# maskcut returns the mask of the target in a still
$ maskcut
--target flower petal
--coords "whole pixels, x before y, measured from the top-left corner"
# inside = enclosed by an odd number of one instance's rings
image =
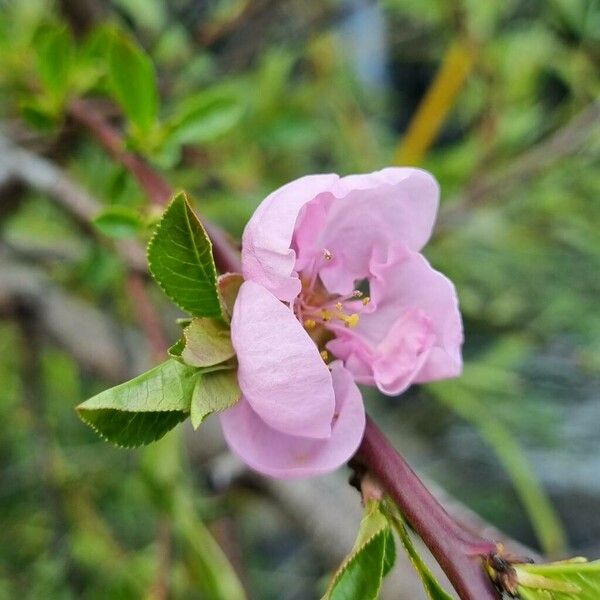
[[[374,275],[370,282],[370,290],[377,310],[361,314],[359,325],[353,330],[340,329],[326,347],[343,362],[359,383],[374,384],[384,393],[394,395],[401,393],[411,384],[458,376],[462,369],[461,347],[463,340],[462,323],[454,286],[445,276],[433,269],[422,255],[401,246],[390,247],[387,262],[378,264],[373,261],[370,267]]]
[[[314,252],[321,248],[326,248],[332,253],[332,259],[322,264],[319,275],[329,291],[339,293],[349,293],[357,280],[368,277],[371,258],[374,252],[381,253],[391,244],[401,242],[412,251],[419,251],[430,237],[437,210],[439,198],[439,188],[435,179],[427,172],[412,168],[389,168],[365,175],[354,175],[342,178],[333,193],[340,199],[332,204],[327,216],[327,221],[314,245],[318,248],[298,248],[301,262],[306,252]]]
[[[233,345],[236,351],[239,365],[238,376],[241,389],[248,402],[260,418],[273,428],[283,433],[314,438],[328,438],[331,434],[331,425],[335,404],[331,375],[316,346],[289,308],[262,286],[252,281],[246,281],[241,286],[234,308],[231,326]]]
[[[293,181],[271,193],[259,206],[245,228],[242,241],[242,268],[245,279],[261,284],[280,300],[291,301],[297,296],[301,288],[300,281],[294,272],[296,253],[291,248],[292,238],[298,215],[304,205],[322,193],[330,191],[339,180],[339,176],[334,174],[306,176]]]
[[[243,398],[232,408],[221,414],[220,418],[225,438],[232,450],[250,467],[266,475],[278,478],[291,478],[308,477],[333,471],[351,458],[361,442],[365,425],[365,412],[361,395],[347,370],[338,361],[332,364],[332,376],[335,393],[335,415],[331,437],[327,440],[317,440],[287,435],[271,428],[253,410],[251,405]]]

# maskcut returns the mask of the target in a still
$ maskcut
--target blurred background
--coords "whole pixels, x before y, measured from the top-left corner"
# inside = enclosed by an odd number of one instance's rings
[[[103,442],[77,418],[74,407],[88,396],[141,372],[152,363],[152,348],[139,326],[140,309],[127,272],[145,259],[139,251],[159,213],[123,167],[111,159],[68,110],[73,98],[92,98],[98,113],[123,130],[129,146],[163,173],[173,186],[191,191],[202,214],[238,237],[255,207],[268,192],[295,177],[314,172],[361,173],[397,163],[429,168],[441,183],[442,203],[434,239],[424,251],[432,264],[456,282],[464,317],[466,369],[461,379],[412,390],[396,399],[365,390],[368,409],[419,472],[442,487],[455,501],[542,554],[600,556],[600,225],[599,116],[600,5],[595,0],[172,0],[0,0],[0,545],[0,599],[235,599],[236,572],[249,598],[264,600],[319,599],[331,572],[351,547],[360,516],[359,496],[345,483],[350,471],[313,481],[288,483],[263,480],[245,471],[224,448],[216,422],[194,433],[187,423],[147,449],[123,450]],[[155,65],[160,105],[146,124],[107,83],[107,40],[116,30],[143,49]],[[382,597],[414,599],[422,597],[408,567],[401,563]],[[155,286],[147,286],[172,343],[177,339],[176,312]],[[145,87],[132,75],[132,94]]]

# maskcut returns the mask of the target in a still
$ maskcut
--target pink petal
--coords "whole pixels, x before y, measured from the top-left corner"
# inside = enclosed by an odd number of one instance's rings
[[[294,270],[297,255],[291,248],[292,238],[298,215],[303,206],[320,194],[330,191],[340,178],[334,174],[306,176],[291,182],[271,193],[259,206],[245,228],[242,241],[242,268],[245,279],[254,281],[261,284],[280,300],[291,301],[300,293],[301,284]]]
[[[282,433],[313,438],[328,438],[331,434],[331,422],[335,406],[335,401],[331,375],[316,346],[296,318],[291,310],[262,286],[252,281],[246,281],[241,286],[234,308],[231,325],[232,339],[239,365],[238,376],[240,387],[248,402],[260,418],[273,428]]]
[[[462,323],[454,286],[447,278],[433,269],[422,255],[401,246],[394,246],[388,249],[386,262],[378,264],[372,260],[371,267],[373,274],[369,287],[377,309],[362,314],[358,326],[352,330],[341,329],[327,346],[334,356],[342,360],[359,383],[374,384],[384,393],[394,395],[402,392],[411,384],[458,376],[462,369],[461,347],[463,340]]]
[[[371,174],[347,176],[341,179],[333,192],[338,199],[328,207],[325,226],[313,218],[307,223],[299,222],[297,229],[299,233],[304,229],[321,229],[320,235],[309,244],[297,242],[300,266],[309,262],[307,257],[316,255],[326,247],[333,256],[332,260],[323,263],[320,272],[321,278],[330,292],[347,293],[351,291],[356,281],[370,276],[369,266],[373,253],[384,253],[389,245],[399,241],[412,251],[419,251],[430,237],[437,210],[439,198],[439,188],[434,178],[428,172],[411,168],[388,168]],[[309,219],[311,214],[307,209],[305,219]],[[320,198],[312,202],[326,202]]]
[[[233,451],[250,467],[266,475],[278,478],[294,478],[314,476],[332,471],[347,462],[353,455],[361,442],[365,425],[365,413],[361,395],[350,374],[342,367],[340,362],[332,363],[332,376],[335,393],[335,416],[331,436],[328,440],[317,440],[288,435],[272,429],[253,410],[251,405],[243,398],[232,408],[221,414],[220,418],[225,438]]]

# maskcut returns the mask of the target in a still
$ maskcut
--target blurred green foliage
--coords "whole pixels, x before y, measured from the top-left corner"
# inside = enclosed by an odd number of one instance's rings
[[[340,1],[263,3],[223,0],[208,3],[123,0],[82,2],[84,19],[75,1],[1,0],[0,5],[0,131],[61,164],[71,176],[106,206],[95,221],[97,236],[78,226],[43,194],[0,188],[0,257],[38,267],[68,294],[100,307],[125,331],[135,323],[135,311],[126,294],[124,266],[107,243],[108,238],[147,237],[156,216],[132,178],[69,120],[68,105],[76,97],[96,98],[105,115],[119,121],[112,98],[126,117],[127,144],[164,172],[172,184],[192,192],[203,214],[238,236],[252,211],[269,191],[291,179],[314,171],[361,172],[387,166],[451,41],[466,37],[477,47],[476,65],[423,165],[441,182],[442,202],[438,232],[426,251],[430,261],[456,283],[465,320],[467,368],[464,379],[420,393],[422,402],[438,397],[439,430],[454,423],[453,410],[482,427],[482,434],[506,456],[506,444],[485,426],[486,418],[518,440],[558,446],[561,409],[574,412],[585,398],[577,389],[600,379],[600,242],[599,112],[590,112],[600,89],[600,9],[594,0],[509,0],[501,2],[422,0],[387,0],[378,4],[386,42],[385,79],[377,86],[360,78],[353,58],[358,50],[370,59],[368,40],[354,38],[345,27],[354,5]],[[231,496],[213,502],[181,451],[177,433],[147,451],[119,451],[97,440],[76,418],[73,407],[110,383],[82,366],[80,360],[43,335],[22,306],[5,305],[0,292],[0,586],[0,598],[160,598],[163,522],[172,523],[168,580],[172,598],[235,598],[235,578],[212,581],[210,574],[227,568],[204,524],[229,520]],[[311,559],[308,579],[290,587],[278,577],[265,578],[262,569],[271,569],[254,526],[240,517],[247,586],[254,598],[316,598],[315,581],[329,567]],[[569,385],[551,393],[531,374],[531,365],[559,346],[561,359],[573,367]],[[462,498],[493,520],[515,512],[514,506],[468,493],[479,484],[474,480]],[[558,549],[561,535],[551,518],[544,521],[546,548]],[[273,516],[276,526],[294,540],[294,526]],[[401,416],[407,400],[377,409]],[[553,380],[553,362],[542,367],[542,382]]]

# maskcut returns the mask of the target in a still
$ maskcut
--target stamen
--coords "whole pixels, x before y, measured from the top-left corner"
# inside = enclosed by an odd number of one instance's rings
[[[316,326],[316,321],[313,319],[306,319],[303,324],[306,329],[309,330],[314,329]]]
[[[359,315],[356,313],[354,313],[350,315],[341,314],[339,318],[344,322],[345,326],[349,328],[353,328],[356,327],[359,321]]]
[[[335,306],[336,306],[337,309],[341,311],[343,307],[343,306],[342,302],[337,302]]]
[[[324,361],[328,361],[329,359],[329,354],[327,350],[322,350],[320,353],[320,355]]]
[[[331,311],[324,309],[320,311],[320,312],[322,320],[326,322],[331,320],[333,315],[332,315]]]
[[[362,299],[362,304],[366,306],[371,300],[369,296],[366,297]]]
[[[356,298],[360,298],[364,295],[363,294],[360,290],[354,290],[351,295],[351,297]]]
[[[331,261],[333,257],[333,255],[331,251],[326,248],[324,248],[323,251],[323,256],[326,261]]]

